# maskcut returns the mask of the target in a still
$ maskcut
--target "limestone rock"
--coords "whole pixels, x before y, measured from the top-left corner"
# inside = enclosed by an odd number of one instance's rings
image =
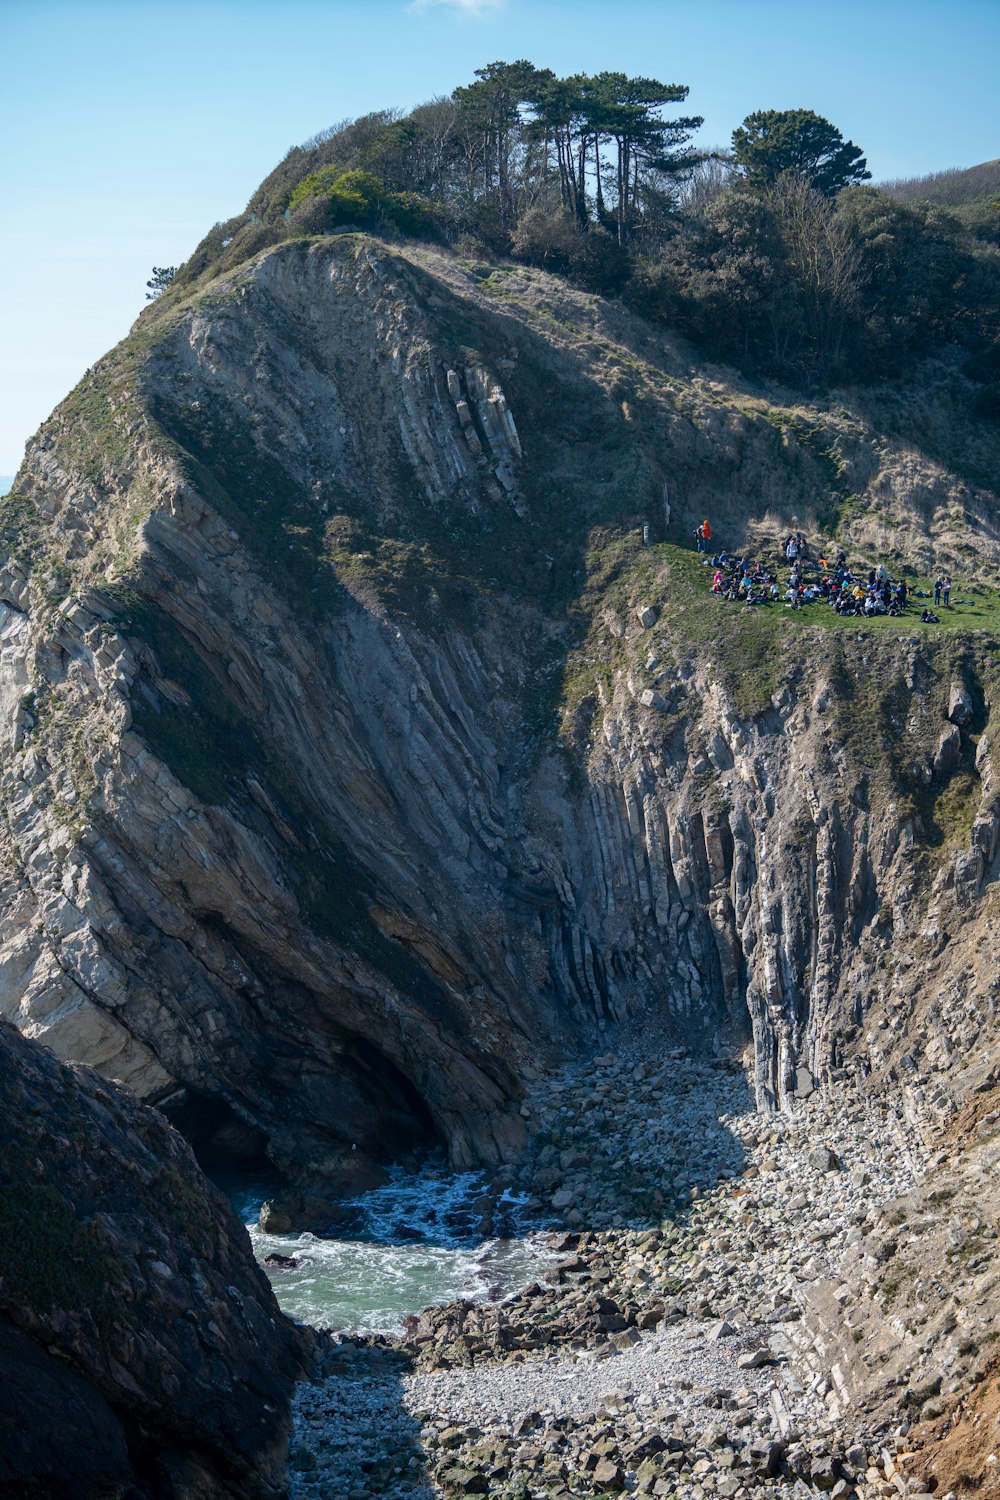
[[[948,717],[952,724],[962,727],[966,726],[972,718],[974,710],[971,696],[965,684],[959,681],[954,681],[950,684],[948,706]]]
[[[568,361],[563,335],[542,328],[531,303],[541,287],[605,348],[632,350],[643,422],[630,430],[642,473],[671,476],[674,520],[711,513],[734,539],[750,536],[746,476],[768,476],[776,508],[807,513],[833,451],[864,506],[885,514],[905,554],[944,536],[963,483],[857,410],[807,407],[817,439],[776,460],[773,425],[749,413],[743,393],[720,377],[704,387],[683,357],[627,311],[525,269],[532,295],[497,300],[447,254],[357,236],[282,243],[227,274],[225,296],[192,290],[166,317],[152,304],[132,341],[99,362],[30,446],[9,506],[23,519],[0,560],[0,785],[4,894],[0,924],[0,1010],[65,1057],[85,1060],[162,1106],[199,1149],[242,1165],[267,1156],[311,1196],[346,1191],[345,1154],[380,1163],[441,1143],[455,1167],[515,1163],[529,1138],[522,1097],[528,1070],[591,1048],[602,1030],[640,1017],[679,1045],[705,1050],[750,1035],[754,1092],[762,1108],[808,1107],[799,1068],[824,1089],[844,1067],[919,1088],[930,1112],[947,1112],[963,1061],[992,1046],[992,971],[975,943],[991,934],[989,897],[1000,835],[988,724],[976,746],[976,776],[921,813],[912,807],[912,767],[930,768],[946,703],[953,728],[968,732],[991,703],[989,654],[963,635],[958,657],[934,638],[848,630],[797,633],[743,675],[685,615],[669,546],[644,548],[607,474],[621,408],[604,358]],[[658,600],[655,685],[644,687],[650,640],[636,629],[634,587]],[[970,524],[984,569],[1000,565],[993,508]],[[578,611],[588,645],[571,645],[557,598]],[[477,329],[478,353],[456,354],[456,320]],[[515,520],[521,496],[530,498],[532,526]],[[641,556],[642,583],[621,584]]]
[[[961,756],[961,732],[955,723],[942,730],[938,741],[933,760],[933,769],[936,776],[943,778],[948,776],[957,766]]]

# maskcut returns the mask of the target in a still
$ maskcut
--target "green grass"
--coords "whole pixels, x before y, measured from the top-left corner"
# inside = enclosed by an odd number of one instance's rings
[[[917,614],[922,601],[900,618],[842,618],[827,604],[815,604],[793,612],[781,603],[747,609],[709,593],[710,570],[692,550],[669,542],[643,548],[638,532],[595,527],[585,555],[587,579],[570,614],[573,632],[559,683],[562,742],[577,753],[595,736],[602,703],[610,699],[616,680],[628,671],[642,681],[647,652],[659,659],[646,681],[664,694],[666,705],[659,716],[665,738],[683,732],[685,693],[674,709],[675,668],[686,663],[704,681],[719,683],[741,718],[755,718],[770,711],[777,689],[788,681],[796,698],[810,691],[801,679],[820,672],[832,689],[826,711],[830,736],[844,748],[858,776],[858,793],[870,800],[897,799],[902,816],[913,815],[916,842],[926,853],[948,851],[967,843],[982,795],[974,761],[982,717],[979,710],[964,735],[958,767],[943,776],[924,775],[944,721],[941,688],[955,675],[981,681],[987,696],[994,691],[1000,636],[1000,590],[980,586],[955,592],[968,602],[940,612],[942,625],[921,625]],[[660,616],[652,630],[639,632],[634,618],[637,604],[655,604]],[[909,679],[913,642],[921,642],[925,685],[917,688]],[[621,636],[608,628],[609,611],[625,629]],[[715,779],[705,778],[704,806]]]
[[[751,609],[721,600],[710,593],[711,567],[704,565],[693,550],[665,544],[653,552],[662,552],[671,564],[671,576],[695,638],[715,639],[725,616],[759,617],[772,623],[769,629],[796,635],[816,627],[849,633],[870,632],[932,638],[943,631],[983,631],[1000,638],[1000,590],[980,584],[952,587],[952,608],[939,607],[940,625],[921,624],[918,616],[924,607],[933,607],[932,598],[914,599],[914,589],[932,594],[933,580],[906,573],[911,598],[904,616],[841,617],[826,603],[814,603],[796,611],[777,603]],[[722,625],[727,632],[740,626]]]
[[[829,630],[851,638],[871,628],[909,629],[909,619],[872,621],[842,618],[826,605],[813,605],[796,612],[777,604],[749,608],[724,601],[709,592],[710,570],[692,550],[668,542],[643,548],[637,529],[594,528],[585,556],[586,582],[570,612],[579,629],[580,644],[567,663],[562,682],[563,715],[573,716],[602,682],[610,689],[616,667],[635,666],[634,656],[654,647],[661,659],[692,653],[706,659],[743,717],[753,717],[768,709],[794,639]],[[660,611],[656,628],[635,648],[610,636],[602,622],[610,609],[629,630],[638,603],[653,603]],[[1000,633],[1000,595],[978,606],[995,618]]]

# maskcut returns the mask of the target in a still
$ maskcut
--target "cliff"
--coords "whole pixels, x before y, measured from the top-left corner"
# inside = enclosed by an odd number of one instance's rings
[[[206,1145],[244,1161],[266,1153],[303,1187],[344,1188],[416,1142],[444,1140],[456,1165],[514,1159],[523,1148],[522,1081],[629,1014],[699,1049],[752,1042],[758,1099],[768,1107],[852,1073],[895,1081],[931,1124],[948,1119],[974,1084],[995,1025],[989,940],[999,831],[992,729],[997,611],[996,426],[965,421],[960,375],[943,365],[916,373],[913,386],[811,402],[693,365],[688,351],[617,307],[539,273],[342,235],[287,243],[143,315],[129,339],[98,364],[37,435],[4,510],[7,560],[0,574],[3,852],[0,1006],[24,1031],[127,1082]],[[710,599],[686,538],[704,514],[729,545],[770,546],[787,525],[920,573],[950,566],[967,603],[940,627],[737,610]]]
[[[9,1497],[170,1497],[276,1497],[283,1494],[292,1386],[304,1368],[309,1346],[279,1310],[241,1225],[226,1202],[201,1175],[186,1144],[157,1113],[134,1103],[126,1091],[85,1068],[71,1066],[0,1024],[0,1362],[4,1393],[0,1423],[0,1492]]]

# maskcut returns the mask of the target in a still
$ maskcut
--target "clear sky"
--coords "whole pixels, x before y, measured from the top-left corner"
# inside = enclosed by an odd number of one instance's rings
[[[865,151],[876,180],[972,164],[1000,155],[997,60],[1000,55],[1000,0],[412,0],[0,0],[0,55],[5,60],[0,112],[0,474],[17,470],[25,441],[91,362],[124,335],[143,304],[150,267],[182,262],[209,226],[240,211],[259,181],[291,146],[336,122],[381,107],[414,105],[470,80],[475,67],[523,57],[561,73],[617,69],[690,85],[686,111],[706,117],[699,144],[726,144],[734,127],[753,109],[807,107],[825,115]]]

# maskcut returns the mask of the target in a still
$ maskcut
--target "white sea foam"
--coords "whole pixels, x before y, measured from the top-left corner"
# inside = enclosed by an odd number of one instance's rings
[[[481,1213],[473,1205],[484,1189],[484,1180],[476,1174],[453,1175],[431,1166],[417,1174],[395,1173],[388,1184],[347,1204],[358,1211],[357,1226],[341,1238],[321,1238],[312,1234],[264,1235],[255,1219],[260,1202],[245,1198],[237,1204],[249,1221],[247,1227],[259,1261],[272,1254],[295,1258],[294,1267],[268,1269],[280,1305],[292,1317],[314,1325],[340,1330],[401,1333],[404,1319],[428,1306],[461,1298],[476,1300],[506,1296],[544,1274],[553,1254],[519,1224],[521,1201],[506,1194],[493,1218],[506,1237],[483,1239],[474,1229]]]

